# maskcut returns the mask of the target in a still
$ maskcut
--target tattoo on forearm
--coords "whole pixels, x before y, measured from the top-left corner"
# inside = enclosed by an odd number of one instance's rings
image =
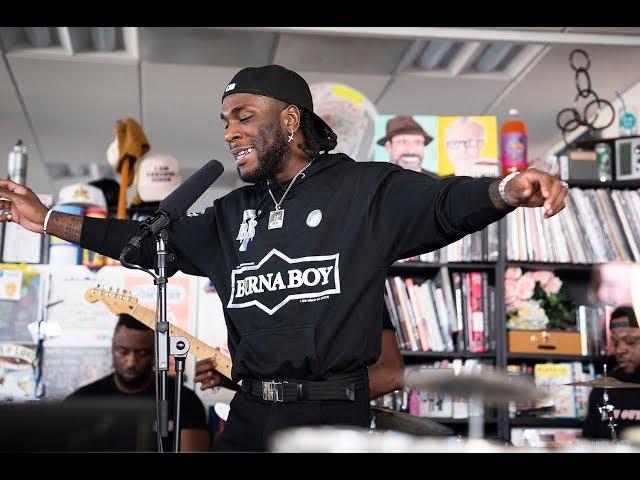
[[[51,214],[47,227],[47,232],[57,237],[72,243],[79,243],[80,241],[81,234],[84,217],[57,212],[53,211]]]
[[[493,205],[500,209],[505,210],[510,210],[514,208],[501,199],[499,192],[499,185],[502,178],[498,178],[492,182],[489,187],[489,192],[490,200],[492,201]]]

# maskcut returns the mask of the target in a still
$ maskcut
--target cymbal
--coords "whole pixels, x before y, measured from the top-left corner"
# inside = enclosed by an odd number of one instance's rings
[[[462,439],[456,436],[435,437],[411,435],[394,431],[379,432],[359,427],[320,426],[306,426],[279,430],[272,433],[269,437],[269,451],[280,453],[437,453],[465,453],[504,452],[513,451],[513,447],[505,447],[503,442],[499,442],[481,439]]]
[[[486,369],[481,371],[465,372],[455,375],[452,369],[446,368],[417,368],[405,370],[405,385],[412,388],[465,397],[480,397],[484,403],[500,404],[512,401],[534,401],[547,397],[546,392],[536,387],[532,381],[521,377],[512,376],[490,369]]]
[[[623,382],[613,377],[599,377],[593,380],[587,381],[574,382],[565,384],[565,385],[570,386],[579,386],[588,387],[609,389],[620,388],[640,388],[640,384],[625,382]]]
[[[449,436],[454,434],[454,431],[450,428],[440,424],[428,418],[423,417],[419,417],[380,406],[372,406],[371,408],[376,430],[392,430],[415,435],[427,436]]]

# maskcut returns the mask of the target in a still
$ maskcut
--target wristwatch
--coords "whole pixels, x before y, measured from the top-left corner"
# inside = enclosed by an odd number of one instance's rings
[[[504,202],[513,207],[517,207],[519,204],[514,204],[509,201],[506,195],[505,189],[508,182],[521,172],[512,172],[503,178],[498,187],[500,197]]]

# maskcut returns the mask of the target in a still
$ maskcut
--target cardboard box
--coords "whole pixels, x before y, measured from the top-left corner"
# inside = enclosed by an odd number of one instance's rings
[[[581,340],[579,332],[554,331],[518,330],[508,330],[508,348],[510,353],[554,354],[563,355],[581,355]]]

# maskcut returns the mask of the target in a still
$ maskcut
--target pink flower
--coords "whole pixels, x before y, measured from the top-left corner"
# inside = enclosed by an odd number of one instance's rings
[[[552,278],[556,277],[552,271],[548,271],[540,270],[541,271],[536,271],[532,272],[532,275],[535,281],[539,282],[543,288]]]
[[[512,279],[505,279],[505,302],[510,303],[517,298],[517,284],[516,280]]]
[[[547,295],[552,295],[557,294],[562,286],[562,282],[558,277],[554,277],[543,287]]]
[[[522,271],[520,268],[516,267],[508,267],[505,273],[505,279],[510,279],[515,280],[519,279],[522,275]]]
[[[525,300],[529,299],[533,296],[535,285],[535,281],[532,276],[528,275],[524,275],[518,279],[517,284],[517,297],[521,300]]]

